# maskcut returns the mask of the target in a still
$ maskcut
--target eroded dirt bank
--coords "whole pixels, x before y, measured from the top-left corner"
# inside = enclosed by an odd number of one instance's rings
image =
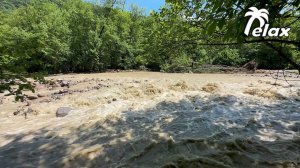
[[[207,167],[300,167],[300,82],[295,78],[291,78],[289,83],[280,80],[275,83],[274,79],[263,74],[254,75],[236,74],[169,74],[142,72],[131,73],[75,74],[47,77],[53,81],[53,85],[37,85],[37,93],[30,95],[32,100],[22,103],[13,103],[13,97],[0,96],[3,102],[0,106],[0,167],[105,167],[144,168],[162,167],[166,168]],[[73,109],[66,117],[56,117],[56,110],[60,107],[69,107]],[[67,81],[67,86],[61,87],[57,81]]]

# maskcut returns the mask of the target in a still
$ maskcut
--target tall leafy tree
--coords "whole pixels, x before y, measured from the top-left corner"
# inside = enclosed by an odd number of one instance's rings
[[[0,29],[1,42],[0,43],[0,75],[1,82],[0,87],[0,91],[8,90],[12,94],[20,95],[22,89],[28,89],[33,90],[33,88],[26,79],[26,73],[32,73],[45,71],[49,72],[53,72],[58,69],[59,61],[68,51],[68,38],[67,40],[68,29],[65,21],[64,12],[60,10],[56,4],[47,2],[31,1],[26,7],[3,13],[4,18],[1,22]],[[19,84],[19,89],[15,90],[10,86]]]

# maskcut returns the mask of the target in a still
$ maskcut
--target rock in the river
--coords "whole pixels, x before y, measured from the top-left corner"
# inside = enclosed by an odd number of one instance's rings
[[[20,112],[22,111],[18,110],[13,113],[15,116],[19,114],[20,114]]]
[[[65,80],[58,80],[58,84],[59,83],[61,87],[70,87],[70,82]]]
[[[74,110],[72,108],[68,107],[61,107],[57,109],[56,113],[56,117],[63,117],[67,116],[70,112],[70,111]]]
[[[258,64],[254,61],[256,60],[253,60],[249,62],[244,65],[243,68],[245,68],[245,69],[254,73],[256,71]]]
[[[26,106],[31,106],[32,102],[30,101],[26,101]]]
[[[65,94],[69,93],[69,90],[67,89],[62,89],[64,90],[59,90],[58,94]]]
[[[46,97],[46,95],[41,93],[38,93],[37,96],[41,98],[44,97]]]
[[[26,97],[30,100],[34,100],[38,99],[38,96],[34,95],[29,95]]]

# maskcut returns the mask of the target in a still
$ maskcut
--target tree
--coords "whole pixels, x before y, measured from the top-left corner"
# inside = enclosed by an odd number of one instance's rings
[[[212,0],[166,0],[167,4],[163,9],[161,14],[163,18],[168,19],[174,16],[181,16],[187,18],[192,18],[187,22],[192,26],[201,29],[203,33],[210,35],[217,35],[222,39],[222,43],[217,43],[205,41],[201,38],[202,42],[198,39],[191,39],[190,41],[203,45],[230,45],[256,43],[262,43],[276,51],[281,58],[290,64],[300,72],[300,65],[298,61],[297,63],[290,53],[285,51],[294,48],[300,48],[300,41],[291,34],[289,38],[284,37],[272,38],[261,37],[259,39],[243,35],[244,29],[248,19],[244,17],[250,7],[256,7],[260,9],[264,8],[268,10],[272,21],[269,26],[276,27],[276,26],[285,27],[291,27],[298,35],[297,29],[300,29],[294,25],[300,20],[300,0],[279,1],[271,0],[262,1],[252,0],[248,1],[240,0],[230,0],[226,1]],[[265,11],[258,11],[260,15],[266,18],[266,14]]]
[[[34,91],[33,87],[26,77],[38,77],[39,81],[43,80],[40,75],[31,75],[27,73],[46,72],[52,72],[56,69],[57,71],[61,59],[68,51],[68,41],[66,37],[68,33],[68,29],[66,25],[64,14],[58,7],[56,4],[52,3],[36,1],[31,1],[26,7],[8,11],[3,14],[3,19],[0,25],[0,35],[1,39],[0,44],[0,92],[8,91],[12,94],[17,96],[17,98],[22,98],[22,90],[27,89]],[[19,85],[18,89],[14,89],[13,85]]]

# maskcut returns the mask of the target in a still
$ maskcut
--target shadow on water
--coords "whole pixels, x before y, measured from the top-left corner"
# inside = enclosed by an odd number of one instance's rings
[[[125,111],[118,117],[111,116],[102,121],[82,125],[68,133],[62,135],[58,134],[61,128],[57,127],[54,131],[44,128],[34,133],[11,135],[5,138],[14,140],[0,148],[0,167],[101,167],[105,168],[114,167],[134,168],[149,167],[178,168],[219,167],[300,167],[300,142],[299,138],[300,124],[299,102],[293,102],[289,100],[279,102],[269,105],[232,96],[221,97],[212,96],[204,100],[197,96],[187,98],[178,102],[160,102],[153,108],[140,111]],[[273,137],[273,141],[264,141],[262,137]],[[273,135],[263,135],[271,132]]]

